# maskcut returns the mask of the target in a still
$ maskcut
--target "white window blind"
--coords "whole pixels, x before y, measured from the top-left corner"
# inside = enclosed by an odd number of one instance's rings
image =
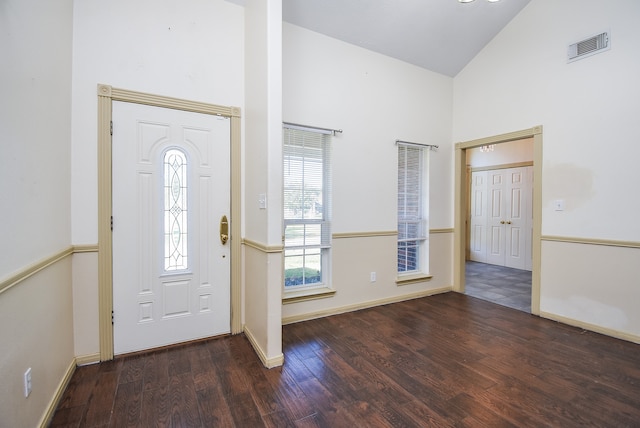
[[[426,167],[428,163],[428,150],[420,146],[398,143],[398,257],[397,264],[399,273],[427,272],[428,268],[428,249],[426,245],[428,229],[428,184]]]
[[[285,267],[285,288],[317,286],[327,285],[330,242],[331,238],[330,209],[331,196],[330,135],[302,129],[285,127],[283,152],[284,190],[283,201],[284,205]]]

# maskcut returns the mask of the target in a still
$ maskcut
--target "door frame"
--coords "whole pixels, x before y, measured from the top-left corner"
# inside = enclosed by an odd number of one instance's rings
[[[454,251],[453,260],[454,266],[453,291],[461,293],[465,292],[465,268],[467,241],[468,184],[466,160],[467,154],[465,150],[491,144],[500,144],[527,138],[533,138],[533,172],[534,176],[533,191],[533,203],[532,212],[533,216],[532,257],[532,291],[531,314],[540,315],[540,286],[541,252],[542,180],[542,125],[531,128],[513,132],[464,142],[455,143],[455,188],[454,211]]]
[[[114,356],[113,325],[112,321],[113,310],[112,209],[112,102],[116,101],[133,103],[206,114],[222,116],[230,118],[231,186],[230,190],[231,204],[230,215],[231,223],[230,240],[231,252],[230,287],[231,321],[230,319],[231,334],[242,333],[241,314],[241,277],[242,269],[241,244],[241,116],[239,107],[223,106],[114,88],[108,85],[98,84],[98,254],[98,288],[100,361],[112,360]]]

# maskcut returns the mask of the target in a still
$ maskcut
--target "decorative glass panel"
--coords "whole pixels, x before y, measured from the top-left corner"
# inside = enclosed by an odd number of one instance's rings
[[[166,151],[164,158],[164,172],[163,176],[164,184],[164,235],[165,239],[164,254],[164,267],[165,271],[188,269],[188,226],[187,191],[187,164],[186,157],[182,151],[175,149]]]

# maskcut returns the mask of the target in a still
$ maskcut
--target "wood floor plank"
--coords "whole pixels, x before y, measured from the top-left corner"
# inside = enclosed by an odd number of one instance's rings
[[[294,428],[295,426],[294,422],[290,419],[284,410],[279,410],[262,416],[262,420],[265,427],[272,428]]]
[[[257,409],[262,416],[284,410],[284,405],[280,401],[272,386],[268,380],[261,364],[256,361],[251,364],[248,364],[243,372],[245,376],[245,382],[252,386],[249,390]]]
[[[212,357],[209,349],[205,346],[200,345],[195,347],[189,351],[189,358],[194,384],[196,391],[211,388],[220,382],[219,380],[216,367],[212,362]]]
[[[166,350],[161,350],[156,352],[145,354],[145,362],[143,376],[144,383],[143,384],[144,391],[153,390],[164,387],[168,387],[169,377],[169,362]]]
[[[50,426],[54,427],[67,428],[75,428],[79,427],[82,420],[86,411],[86,405],[79,405],[81,406],[71,407],[58,408],[53,417]]]
[[[97,383],[100,369],[100,364],[93,364],[84,366],[77,367],[64,393],[58,406],[61,409],[82,406],[86,406],[91,394]]]
[[[227,396],[227,400],[231,413],[235,425],[239,427],[258,427],[263,426],[262,417],[253,400],[251,393],[247,391],[248,392],[239,393]]]
[[[404,412],[411,420],[415,426],[437,427],[444,428],[449,428],[454,427],[456,421],[452,418],[448,418],[435,408],[427,403],[417,400],[413,400],[401,406]]]
[[[191,373],[186,373],[174,375],[170,377],[169,386],[170,414],[171,425],[179,427],[197,427],[202,426],[195,388]]]
[[[126,357],[123,362],[121,371],[118,383],[126,383],[140,381],[143,379],[145,364],[145,359],[143,355],[133,355],[135,356]]]
[[[166,385],[153,389],[145,389],[143,393],[143,397],[141,409],[140,424],[141,426],[150,427],[166,427],[170,426],[170,414],[171,410],[170,406],[169,387],[168,382]]]
[[[197,398],[202,424],[207,427],[229,427],[233,426],[233,417],[229,408],[229,406],[222,391],[219,386],[210,386],[210,387],[203,389],[197,391]]]
[[[284,367],[271,369],[265,373],[265,377],[272,387],[277,400],[293,421],[302,420],[316,413],[313,405],[309,401],[295,380]]]
[[[130,356],[76,370],[52,420],[51,427],[170,427],[174,426],[231,427],[479,427],[544,427],[636,427],[640,418],[640,345],[596,334],[460,294],[449,293],[283,326],[284,366],[269,370],[263,367],[249,341],[242,335],[223,337]]]
[[[190,362],[187,348],[184,346],[178,346],[178,347],[167,349],[168,365],[168,373],[170,377],[179,375],[191,372],[191,366]]]
[[[109,426],[116,427],[137,427],[139,423],[142,403],[142,380],[140,374],[140,380],[126,383],[119,383],[114,402],[113,413]]]
[[[483,403],[473,399],[468,393],[462,393],[448,401],[449,405],[456,407],[461,413],[462,419],[463,421],[471,419],[471,426],[501,427],[510,428],[514,428],[518,425],[516,425],[504,417],[504,414],[498,414],[494,412],[489,408],[483,405]]]
[[[355,415],[348,411],[348,405],[353,403],[347,403],[341,400],[323,386],[316,378],[300,383],[300,387],[308,398],[314,405],[317,411],[321,426],[331,427],[348,426],[360,426]]]
[[[113,370],[105,370],[100,373],[97,380],[96,385],[91,394],[87,406],[87,410],[84,418],[81,424],[83,426],[107,426],[110,422],[116,394],[119,371]]]

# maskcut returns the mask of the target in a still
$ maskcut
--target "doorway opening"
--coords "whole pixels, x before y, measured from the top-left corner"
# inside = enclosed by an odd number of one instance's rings
[[[519,140],[467,149],[467,206],[466,221],[465,294],[529,313],[531,309],[532,234],[533,214],[533,137]]]
[[[542,153],[542,126],[456,144],[455,175],[455,209],[454,232],[454,283],[453,290],[465,294],[467,285],[471,284],[478,272],[484,268],[486,275],[500,275],[521,274],[520,278],[513,280],[525,283],[529,274],[531,278],[530,298],[529,309],[532,314],[539,315],[540,307],[540,270],[541,232],[541,187],[542,177],[541,173]],[[527,139],[531,139],[532,161],[527,161],[531,166],[531,173],[536,180],[532,180],[530,201],[531,205],[531,217],[530,226],[520,225],[520,227],[528,227],[528,241],[521,248],[525,248],[530,256],[530,273],[526,274],[528,266],[519,265],[515,269],[526,272],[516,272],[509,270],[514,268],[507,263],[506,266],[484,266],[485,263],[471,261],[467,270],[467,262],[470,257],[470,229],[471,225],[469,215],[471,202],[470,197],[470,175],[471,169],[467,166],[473,155],[472,150],[480,147],[493,145],[495,148],[506,143],[522,141]],[[512,219],[504,217],[496,220],[507,222],[515,223]],[[510,162],[494,161],[497,164],[508,167]],[[519,232],[522,239],[525,235],[522,228]],[[512,166],[517,168],[523,166],[516,163]],[[527,303],[519,302],[520,308]],[[471,285],[469,294],[474,293]]]

